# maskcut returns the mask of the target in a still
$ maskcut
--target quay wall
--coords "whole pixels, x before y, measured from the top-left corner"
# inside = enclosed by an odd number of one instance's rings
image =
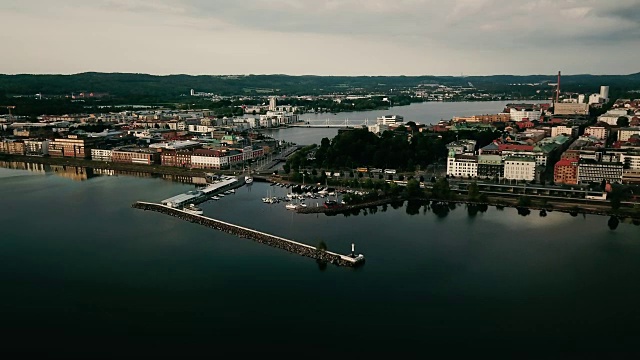
[[[188,213],[178,209],[159,204],[146,202],[135,202],[132,207],[138,209],[154,211],[195,223],[244,238],[250,239],[260,243],[287,251],[292,253],[341,266],[353,267],[361,263],[362,259],[357,260],[351,257],[327,251],[319,250],[311,246],[255,230],[228,223],[203,216]]]

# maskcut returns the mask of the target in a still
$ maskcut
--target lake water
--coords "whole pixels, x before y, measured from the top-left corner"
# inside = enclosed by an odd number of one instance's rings
[[[405,122],[412,121],[422,124],[434,124],[442,120],[450,120],[456,116],[467,116],[487,114],[494,114],[502,112],[506,104],[521,102],[519,101],[487,101],[485,102],[426,102],[394,107],[388,110],[379,110],[337,113],[305,114],[300,115],[300,119],[304,121],[323,121],[327,120],[331,123],[343,122],[345,120],[369,120],[369,124],[375,124],[376,118],[385,115],[403,115]],[[322,138],[326,137],[331,139],[338,134],[338,128],[289,128],[285,129],[264,130],[264,132],[277,139],[305,145],[314,144],[319,144]],[[542,101],[527,101],[527,103],[538,103]]]
[[[423,206],[398,204],[347,216],[303,215],[286,210],[283,203],[268,205],[259,200],[266,195],[284,196],[287,189],[257,182],[217,201],[202,204],[205,215],[314,245],[323,240],[331,251],[348,253],[352,242],[366,257],[366,265],[356,269],[320,266],[313,260],[160,214],[130,208],[136,200],[159,201],[195,187],[162,179],[121,176],[96,176],[80,182],[51,173],[0,169],[0,197],[2,201],[0,251],[0,270],[3,353],[38,353],[81,357],[166,356],[183,358],[194,353],[214,357],[230,354],[331,355],[474,355],[480,352],[515,356],[610,353],[636,353],[640,332],[640,260],[640,227],[622,222],[614,232],[607,227],[608,218],[589,215],[576,217],[551,211],[544,219],[535,212],[525,218],[512,209],[490,210],[472,215],[462,205],[441,218]]]

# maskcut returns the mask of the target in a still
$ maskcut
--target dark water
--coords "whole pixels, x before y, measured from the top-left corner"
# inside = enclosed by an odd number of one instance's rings
[[[505,354],[516,357],[636,353],[640,337],[640,260],[640,227],[623,223],[613,232],[607,226],[608,218],[551,212],[544,219],[535,212],[525,218],[512,209],[482,211],[473,216],[462,206],[440,218],[424,207],[401,204],[348,216],[298,215],[284,209],[284,204],[264,205],[259,198],[269,195],[283,196],[287,190],[258,182],[216,202],[202,204],[206,215],[314,245],[323,240],[331,251],[347,253],[353,241],[368,260],[362,268],[320,267],[315,261],[159,214],[129,208],[135,200],[158,201],[195,187],[160,179],[98,176],[79,182],[55,175],[0,169],[0,198],[2,202],[0,253],[2,352],[94,357],[186,357],[196,354],[214,357],[245,353],[295,355],[448,355]]]
[[[308,114],[299,115],[301,120],[320,121],[329,120],[330,123],[342,123],[345,119],[352,120],[369,120],[369,124],[375,124],[377,117],[391,114],[404,116],[404,122],[412,121],[422,124],[434,124],[442,120],[450,120],[456,116],[467,116],[487,114],[494,114],[502,112],[506,104],[522,102],[523,101],[486,101],[484,102],[434,102],[414,103],[410,105],[393,107],[388,110],[376,110],[355,112]],[[264,130],[267,134],[278,139],[305,145],[320,143],[321,139],[325,137],[331,139],[338,134],[338,128],[289,128],[287,129],[278,129]],[[527,101],[527,103],[537,103],[542,101]]]

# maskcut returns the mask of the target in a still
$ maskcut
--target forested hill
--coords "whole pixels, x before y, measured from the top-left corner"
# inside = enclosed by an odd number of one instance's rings
[[[59,95],[82,92],[105,93],[115,97],[146,96],[166,98],[188,94],[191,89],[223,95],[315,95],[335,93],[357,93],[388,92],[392,89],[404,89],[421,85],[438,84],[453,86],[472,86],[482,90],[498,92],[510,91],[511,84],[548,83],[556,83],[556,75],[530,75],[526,76],[504,75],[457,77],[453,76],[309,76],[269,75],[231,75],[225,76],[193,75],[171,75],[163,76],[129,73],[102,73],[91,72],[69,75],[0,75],[0,95],[30,95],[38,93],[50,95]],[[562,90],[590,93],[598,91],[600,85],[606,85],[623,91],[640,89],[640,73],[626,75],[568,75],[562,77]]]

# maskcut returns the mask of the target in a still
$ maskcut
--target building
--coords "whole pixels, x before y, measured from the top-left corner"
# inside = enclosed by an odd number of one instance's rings
[[[478,155],[477,176],[482,179],[490,179],[497,178],[499,179],[504,177],[504,165],[502,161],[502,157],[498,155]]]
[[[536,176],[536,160],[532,158],[526,157],[507,157],[504,161],[504,178],[511,180],[521,180],[530,181],[535,180]]]
[[[510,114],[506,113],[500,113],[496,114],[476,115],[466,117],[454,117],[452,122],[468,122],[472,123],[476,122],[487,123],[502,122],[506,122],[510,121]]]
[[[625,169],[638,170],[640,170],[640,152],[635,152],[637,153],[620,154],[620,161],[623,165]]]
[[[49,142],[48,149],[49,155],[52,157],[62,157],[85,158],[90,158],[91,154],[91,149],[103,142],[103,138],[88,138],[77,135],[70,135],[66,138],[55,139]]]
[[[542,112],[540,110],[526,109],[519,110],[511,108],[509,113],[510,115],[510,120],[515,122],[519,122],[525,120],[533,121],[534,120],[539,120],[541,116]]]
[[[156,150],[147,148],[127,147],[116,149],[112,150],[112,161],[118,163],[126,163],[139,164],[150,165],[159,163],[160,159],[160,153]]]
[[[17,155],[25,155],[25,146],[23,140],[3,139],[0,143],[0,153],[12,154]]]
[[[600,162],[589,159],[580,159],[578,166],[578,183],[601,183],[603,180],[612,183],[621,183],[623,174],[623,164],[619,162]]]
[[[591,105],[596,104],[600,104],[602,101],[600,94],[591,94],[589,97],[588,104]]]
[[[610,132],[609,128],[604,126],[590,126],[586,128],[585,129],[584,136],[590,136],[601,140],[605,140],[609,137]]]
[[[554,166],[554,184],[569,184],[573,185],[578,183],[578,167],[579,157],[577,153],[565,152],[562,157]]]
[[[607,102],[609,99],[609,86],[601,86],[600,89],[600,98],[601,98],[603,102]]]
[[[91,149],[91,159],[97,161],[103,161],[108,162],[112,161],[112,150],[110,149]]]
[[[29,139],[24,141],[24,149],[26,155],[31,155],[36,156],[47,155],[48,153],[49,140],[39,140]]]
[[[389,126],[388,125],[376,124],[374,125],[369,125],[368,127],[368,131],[380,135],[378,134],[382,134],[385,131],[389,130]]]
[[[640,127],[636,127],[630,128],[632,127],[629,127],[625,128],[619,128],[618,131],[618,141],[626,142],[627,141],[634,135],[640,135]]]
[[[577,137],[579,132],[579,127],[577,126],[570,126],[561,125],[557,126],[551,127],[551,134],[550,132],[551,137],[554,137],[560,135],[566,135],[570,136]]]
[[[456,154],[474,154],[477,141],[473,140],[469,140],[463,139],[465,140],[460,140],[447,144],[446,147],[449,151],[453,151]]]
[[[478,176],[478,161],[477,157],[473,155],[455,154],[456,153],[450,149],[447,164],[447,176],[474,178]]]
[[[383,115],[385,116],[378,117],[376,123],[382,125],[397,125],[402,124],[404,120],[403,116],[397,115]]]
[[[589,115],[589,104],[579,102],[577,103],[554,103],[554,115]]]
[[[271,111],[275,111],[277,106],[277,101],[276,97],[270,97],[269,102],[269,106],[268,110]]]

